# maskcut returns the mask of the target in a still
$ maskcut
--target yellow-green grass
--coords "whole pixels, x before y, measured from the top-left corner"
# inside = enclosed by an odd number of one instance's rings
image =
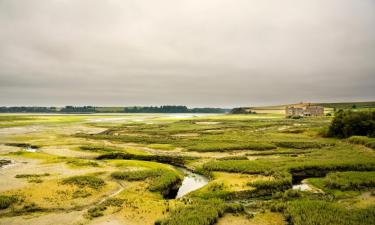
[[[60,180],[48,180],[37,184],[31,184],[24,188],[6,192],[5,194],[16,196],[21,200],[15,206],[15,211],[21,211],[26,205],[35,204],[43,210],[57,210],[61,208],[67,209],[72,209],[74,208],[81,209],[91,205],[99,201],[104,197],[115,191],[118,185],[114,182],[108,181],[106,183],[102,188],[98,189],[91,188],[88,186],[82,186],[65,184]]]

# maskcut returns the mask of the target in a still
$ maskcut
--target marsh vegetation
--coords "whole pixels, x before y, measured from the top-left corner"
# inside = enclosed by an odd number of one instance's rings
[[[99,224],[105,220],[113,220],[121,224],[139,225],[152,224],[172,225],[247,224],[299,225],[358,224],[373,224],[375,201],[375,154],[373,147],[372,114],[365,115],[339,111],[336,117],[324,117],[291,119],[279,114],[237,114],[175,117],[167,114],[79,115],[0,115],[0,148],[1,178],[0,189],[0,222],[13,220],[23,224],[49,223],[49,216],[54,215],[65,221],[68,213],[75,212],[75,219],[65,224]],[[185,193],[181,188],[184,180],[194,182],[194,176],[202,176],[205,181]],[[356,126],[352,129],[341,124],[363,121],[357,118],[365,118],[366,122],[361,124],[368,132],[359,134]],[[293,189],[293,185],[308,185],[311,189]],[[40,220],[26,220],[25,215],[32,216]],[[175,198],[180,189],[184,194]],[[38,151],[26,151],[31,146]]]

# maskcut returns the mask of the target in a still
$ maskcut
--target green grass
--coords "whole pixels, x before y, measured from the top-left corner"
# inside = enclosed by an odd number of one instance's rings
[[[323,180],[325,187],[333,189],[348,190],[365,190],[375,188],[375,171],[367,172],[355,172],[352,171],[348,172],[343,172],[329,173]]]
[[[349,138],[346,140],[350,143],[363,145],[367,147],[371,148],[375,150],[375,138],[371,138],[364,136],[353,136]]]
[[[165,163],[178,166],[183,166],[188,160],[192,160],[196,158],[194,157],[181,156],[165,155],[154,155],[148,154],[150,155],[142,154],[143,155],[129,153],[115,152],[114,153],[110,153],[101,155],[96,158],[100,160],[109,159],[124,159],[128,160],[130,159],[137,160],[152,161],[156,162]]]
[[[166,150],[174,150],[175,148],[174,146],[167,144],[151,144],[146,146],[149,148],[155,149]]]
[[[287,208],[287,212],[289,219],[293,225],[371,225],[375,224],[375,207],[372,207],[364,209],[347,209],[340,206],[334,203],[330,203],[323,201],[299,200],[290,203]]]
[[[329,144],[325,144],[320,142],[306,141],[298,141],[294,142],[288,141],[284,141],[282,142],[275,142],[276,146],[284,148],[300,149],[321,148],[327,146],[329,146]]]
[[[183,224],[188,225],[209,225],[213,224],[224,214],[225,208],[225,204],[219,200],[212,199],[208,201],[201,200],[197,200],[190,204],[190,205],[178,208],[172,211],[168,217],[162,220],[155,222],[155,224],[160,225],[179,225]]]
[[[174,171],[169,169],[163,169],[157,168],[159,169],[136,170],[138,171],[113,172],[111,175],[113,178],[121,180],[136,181],[150,179],[150,183],[148,189],[153,192],[159,192],[163,194],[163,196],[167,196],[172,190],[176,189],[181,183],[182,179],[180,175]]]

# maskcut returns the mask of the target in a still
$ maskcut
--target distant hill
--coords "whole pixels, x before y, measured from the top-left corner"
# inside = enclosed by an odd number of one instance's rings
[[[375,101],[370,101],[368,102],[348,102],[330,103],[314,103],[312,104],[317,105],[329,108],[343,109],[356,108],[375,108]]]
[[[327,113],[331,112],[335,109],[358,109],[375,108],[375,101],[371,101],[367,102],[349,102],[327,103],[298,103],[292,104],[278,105],[272,106],[250,107],[242,107],[236,108],[237,112],[241,112],[245,113],[248,112],[263,113],[267,113],[284,114],[285,112],[285,107],[290,106],[300,107],[307,104],[315,105],[324,107],[325,109],[325,113]]]

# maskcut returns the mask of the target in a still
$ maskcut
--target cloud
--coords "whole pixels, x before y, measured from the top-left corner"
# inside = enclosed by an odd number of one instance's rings
[[[221,106],[262,105],[306,101],[374,100],[375,78],[375,29],[375,2],[371,0],[284,0],[239,0],[235,1],[223,0],[163,0],[159,1],[137,0],[78,0],[74,1],[52,0],[24,1],[1,0],[0,8],[0,105],[64,105],[68,104],[119,105],[143,105],[184,104],[192,106]]]

